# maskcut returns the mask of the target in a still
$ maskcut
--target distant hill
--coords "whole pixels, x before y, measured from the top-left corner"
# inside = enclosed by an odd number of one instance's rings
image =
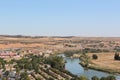
[[[30,36],[18,35],[0,35],[0,37],[6,37],[10,38],[8,37],[13,38],[49,38],[47,37],[54,38],[73,38],[75,36]]]

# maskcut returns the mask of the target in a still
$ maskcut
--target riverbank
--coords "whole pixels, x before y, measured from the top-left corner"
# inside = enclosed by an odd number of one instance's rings
[[[120,74],[120,64],[119,66],[120,62],[120,61],[115,61],[114,58],[114,53],[94,53],[95,54],[99,57],[98,58],[97,60],[93,60],[92,57],[93,53],[90,53],[88,55],[90,58],[90,63],[88,67],[88,68],[96,70],[105,72],[115,74]],[[84,63],[79,63],[83,66],[84,66]]]
[[[93,65],[92,65],[88,67],[91,69],[92,69],[105,72],[113,74],[119,74],[120,76],[120,71],[111,69],[107,68],[109,69],[101,67]]]
[[[91,64],[87,67],[90,69],[96,70],[99,71],[106,72],[112,74],[116,74],[120,75],[120,71],[111,69],[105,68],[99,66],[93,65],[95,64]],[[85,64],[81,63],[79,64],[84,67],[85,67]]]

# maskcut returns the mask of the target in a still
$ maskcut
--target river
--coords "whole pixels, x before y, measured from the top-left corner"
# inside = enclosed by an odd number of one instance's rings
[[[108,73],[95,70],[90,69],[86,70],[79,64],[80,62],[81,61],[77,58],[71,58],[67,57],[63,54],[59,54],[58,56],[60,56],[64,57],[65,61],[66,61],[65,65],[65,69],[69,71],[73,74],[79,76],[85,76],[89,78],[90,79],[92,78],[90,77],[96,76],[100,77],[98,78],[105,77],[110,75],[114,75],[115,76],[117,80],[120,80],[120,75],[116,75]]]

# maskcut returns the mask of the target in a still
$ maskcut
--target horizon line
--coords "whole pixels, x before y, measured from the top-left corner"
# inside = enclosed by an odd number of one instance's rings
[[[42,35],[28,35],[19,34],[17,35],[18,34],[14,35],[9,34],[11,35],[7,34],[0,34],[0,36],[7,37],[95,37],[108,38],[106,37],[111,38],[120,38],[120,36],[81,36],[75,35],[77,36],[73,35],[48,35],[50,36]]]

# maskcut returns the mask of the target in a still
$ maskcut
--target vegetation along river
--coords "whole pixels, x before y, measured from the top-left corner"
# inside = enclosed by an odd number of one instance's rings
[[[66,61],[65,65],[65,69],[69,71],[73,74],[79,76],[85,76],[89,78],[90,79],[92,78],[90,77],[96,76],[100,77],[98,78],[105,77],[110,75],[114,75],[115,76],[117,80],[120,80],[120,75],[117,75],[108,73],[95,70],[90,69],[86,70],[79,64],[80,62],[81,61],[77,58],[71,58],[67,57],[63,54],[59,54],[58,56],[60,56],[64,57],[65,61]]]

